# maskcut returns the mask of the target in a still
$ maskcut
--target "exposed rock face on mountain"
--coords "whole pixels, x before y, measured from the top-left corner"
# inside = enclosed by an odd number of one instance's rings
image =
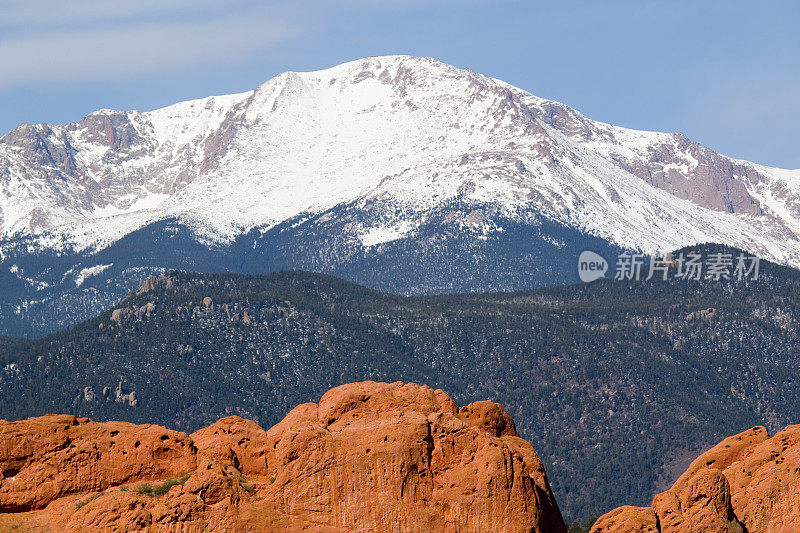
[[[0,424],[0,526],[31,530],[47,527],[69,531],[110,530],[187,531],[507,531],[562,532],[565,528],[541,463],[530,444],[516,436],[513,422],[500,405],[482,401],[459,409],[444,392],[414,384],[362,382],[338,387],[325,394],[319,402],[300,405],[269,431],[239,417],[228,417],[189,436],[156,426],[98,422],[61,415]]]
[[[542,99],[504,82],[428,58],[394,56],[363,59],[318,72],[281,74],[250,92],[191,101],[148,112],[100,110],[70,125],[23,125],[0,139],[0,334],[26,335],[49,332],[88,317],[115,303],[145,277],[169,269],[262,273],[290,268],[329,273],[378,289],[402,293],[512,290],[577,281],[574,264],[581,250],[638,249],[653,254],[700,242],[721,242],[786,264],[800,265],[800,171],[775,169],[729,158],[677,134],[635,131],[593,121],[561,103]]]
[[[774,532],[800,531],[800,426],[790,426],[770,437],[764,427],[756,427],[726,439],[696,459],[670,489],[654,497],[651,507],[647,508],[625,506],[604,515],[594,525],[592,533],[628,532],[632,531],[670,533],[706,532],[711,533]]]

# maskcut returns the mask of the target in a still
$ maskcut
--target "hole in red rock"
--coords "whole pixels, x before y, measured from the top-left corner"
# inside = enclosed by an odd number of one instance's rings
[[[162,435],[160,438],[160,439],[162,442],[167,440],[170,438],[166,435]]]
[[[13,477],[15,476],[19,473],[20,469],[18,468],[7,468],[2,471],[2,476],[5,478]]]
[[[117,436],[119,433],[118,429],[110,432],[110,436],[113,437]]]
[[[141,443],[137,440],[134,444],[134,447],[137,448],[139,447]]]

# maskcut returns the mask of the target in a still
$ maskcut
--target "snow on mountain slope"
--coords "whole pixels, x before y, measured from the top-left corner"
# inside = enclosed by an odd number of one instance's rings
[[[503,82],[427,58],[394,56],[363,59],[318,72],[282,74],[248,93],[195,100],[148,112],[98,111],[71,125],[23,125],[0,139],[0,229],[3,236],[33,235],[43,248],[57,248],[67,243],[78,249],[98,249],[154,221],[176,217],[191,227],[202,241],[222,244],[253,228],[266,229],[304,213],[320,213],[339,205],[354,204],[377,215],[354,229],[366,248],[413,233],[433,209],[454,199],[497,206],[505,216],[523,220],[533,212],[620,245],[654,253],[698,242],[715,241],[740,247],[784,263],[800,266],[800,171],[774,169],[723,156],[678,134],[633,131],[593,121],[563,104],[539,98]]]

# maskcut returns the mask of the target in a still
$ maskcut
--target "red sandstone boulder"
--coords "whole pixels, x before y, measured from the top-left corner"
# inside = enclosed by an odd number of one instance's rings
[[[658,522],[656,517],[651,508],[647,508],[630,506],[622,506],[600,517],[595,523],[591,531],[601,531],[605,533],[659,533]]]

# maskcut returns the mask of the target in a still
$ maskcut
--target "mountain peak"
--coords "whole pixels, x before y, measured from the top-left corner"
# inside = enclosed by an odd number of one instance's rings
[[[654,253],[698,242],[721,241],[787,263],[800,265],[800,171],[779,171],[722,156],[677,134],[635,131],[592,121],[564,104],[542,99],[497,80],[429,58],[398,55],[364,58],[316,72],[285,72],[249,92],[192,100],[148,112],[98,111],[68,126],[21,127],[0,139],[0,230],[5,237],[20,233],[45,242],[68,243],[78,249],[96,249],[156,220],[176,218],[196,229],[199,238],[223,244],[254,228],[264,230],[303,214],[319,214],[340,205],[373,205],[378,226],[363,225],[353,230],[365,247],[413,233],[435,211],[455,199],[476,205],[493,205],[510,219],[533,213],[621,245]]]

